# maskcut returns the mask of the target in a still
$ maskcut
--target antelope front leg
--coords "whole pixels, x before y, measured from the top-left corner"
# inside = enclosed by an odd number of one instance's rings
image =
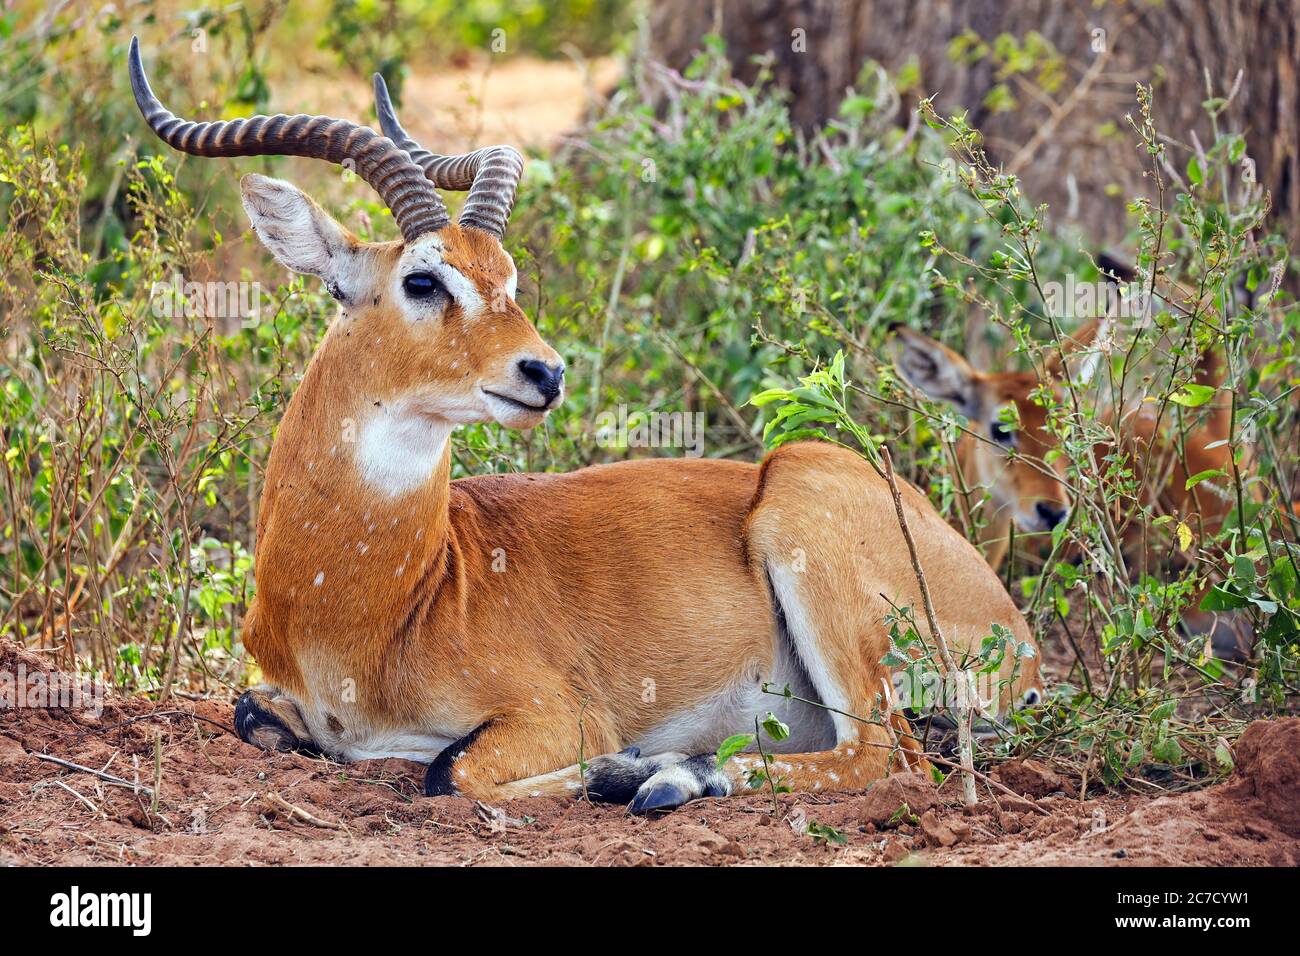
[[[571,794],[582,791],[582,777],[577,761],[589,754],[607,753],[617,745],[616,738],[599,715],[586,711],[581,732],[578,723],[578,707],[571,713],[560,713],[547,718],[534,714],[525,719],[513,717],[494,718],[445,748],[427,768],[423,789],[427,796],[458,795],[484,800],[506,800],[530,796]]]
[[[260,685],[242,694],[235,707],[234,726],[237,734],[244,741],[267,750],[283,752],[298,751],[315,755],[319,752],[294,700],[278,688],[270,685]]]

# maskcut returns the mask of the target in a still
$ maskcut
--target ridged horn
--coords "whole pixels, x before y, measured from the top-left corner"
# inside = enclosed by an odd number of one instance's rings
[[[423,148],[403,128],[397,119],[384,78],[376,72],[374,79],[376,109],[382,131],[412,157],[435,187],[446,190],[469,191],[458,223],[487,231],[499,239],[503,236],[523,169],[523,157],[514,147],[503,145],[484,147],[469,153],[456,155],[437,155]]]
[[[450,224],[447,208],[422,169],[402,147],[371,129],[345,120],[305,114],[251,117],[217,122],[193,122],[180,119],[164,107],[151,90],[141,62],[138,38],[132,37],[128,62],[132,87],[140,111],[157,136],[173,148],[189,154],[208,157],[291,155],[310,157],[349,167],[375,190],[391,211],[404,239],[408,242]]]

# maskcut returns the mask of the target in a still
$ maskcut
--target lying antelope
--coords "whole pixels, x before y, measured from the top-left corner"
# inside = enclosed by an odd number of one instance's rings
[[[450,438],[457,424],[495,421],[512,429],[536,426],[563,400],[564,365],[515,303],[516,270],[501,241],[523,164],[516,150],[500,146],[453,157],[423,151],[398,125],[381,80],[375,82],[384,136],[346,121],[302,114],[194,124],[174,117],[151,92],[133,40],[129,66],[137,104],[155,133],[174,148],[199,156],[302,155],[350,165],[390,207],[402,240],[362,243],[289,183],[249,174],[241,180],[243,204],[260,239],[284,266],[322,279],[340,308],[286,410],[270,454],[257,530],[257,590],[243,638],[270,684],[249,691],[237,702],[236,727],[244,739],[269,749],[309,748],[346,760],[396,756],[429,762],[424,792],[490,799],[582,792],[645,812],[735,790],[763,761],[743,752],[717,766],[718,745],[770,710],[790,725],[773,770],[793,790],[859,787],[916,758],[902,718],[889,710],[886,618],[891,602],[918,607],[918,587],[886,483],[857,456],[828,443],[783,446],[760,465],[717,460],[644,460],[594,467],[568,474],[515,474],[450,480]],[[996,705],[1003,710],[1040,694],[1035,640],[995,574],[914,488],[905,486],[903,500],[946,635],[955,651],[975,649],[998,623],[1036,656],[1005,660]],[[459,221],[452,223],[437,189],[469,190]],[[767,683],[825,706],[763,693]]]
[[[1033,372],[977,372],[961,355],[928,337],[900,325],[894,331],[895,365],[903,380],[932,399],[950,403],[972,423],[956,443],[955,463],[961,489],[984,499],[989,516],[977,533],[991,567],[1000,568],[1007,556],[1012,522],[1023,533],[1049,532],[1067,517],[1070,503],[1058,435],[1048,427],[1044,392],[1060,392],[1065,364],[1092,350],[1072,376],[1075,384],[1086,390],[1087,364],[1094,366],[1105,353],[1108,319],[1090,321],[1064,341],[1062,349],[1049,355],[1041,375]],[[1231,401],[1213,400],[1177,441],[1167,419],[1161,423],[1155,404],[1138,400],[1100,410],[1115,437],[1113,443],[1094,446],[1094,463],[1100,466],[1116,447],[1122,448],[1143,493],[1139,503],[1176,516],[1209,535],[1217,533],[1236,502],[1226,487],[1209,481],[1186,488],[1188,477],[1213,470],[1231,474]],[[1236,654],[1249,636],[1240,631],[1245,619],[1240,615],[1215,616],[1192,610],[1182,616],[1191,633],[1212,633],[1216,653]],[[1191,380],[1196,384],[1221,389],[1224,379],[1220,354],[1212,348],[1199,356]],[[1193,294],[1163,279],[1158,284],[1160,297],[1190,311],[1196,303]],[[1113,517],[1127,551],[1144,546],[1129,515],[1117,514]],[[1008,417],[1019,425],[1008,428]]]

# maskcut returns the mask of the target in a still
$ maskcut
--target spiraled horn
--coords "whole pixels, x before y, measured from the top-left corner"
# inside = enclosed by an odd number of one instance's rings
[[[435,187],[446,190],[470,191],[459,218],[459,224],[482,229],[501,239],[511,211],[523,168],[523,157],[515,148],[503,145],[484,147],[466,154],[442,156],[424,149],[407,133],[397,120],[385,81],[377,72],[374,77],[376,109],[382,131],[418,163]]]
[[[137,105],[153,131],[172,148],[194,155],[212,157],[268,155],[293,155],[317,158],[351,168],[376,191],[391,211],[404,239],[409,242],[422,235],[443,228],[451,222],[444,203],[419,166],[401,147],[373,130],[345,120],[307,114],[264,116],[201,123],[182,120],[166,109],[151,90],[142,65],[137,37],[132,38],[129,53],[130,78]]]

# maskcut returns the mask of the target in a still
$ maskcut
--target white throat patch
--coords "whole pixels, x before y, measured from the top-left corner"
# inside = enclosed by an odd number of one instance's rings
[[[364,483],[392,497],[407,494],[427,484],[441,460],[454,425],[450,422],[419,413],[398,405],[379,408],[361,429],[355,452],[355,462]]]

